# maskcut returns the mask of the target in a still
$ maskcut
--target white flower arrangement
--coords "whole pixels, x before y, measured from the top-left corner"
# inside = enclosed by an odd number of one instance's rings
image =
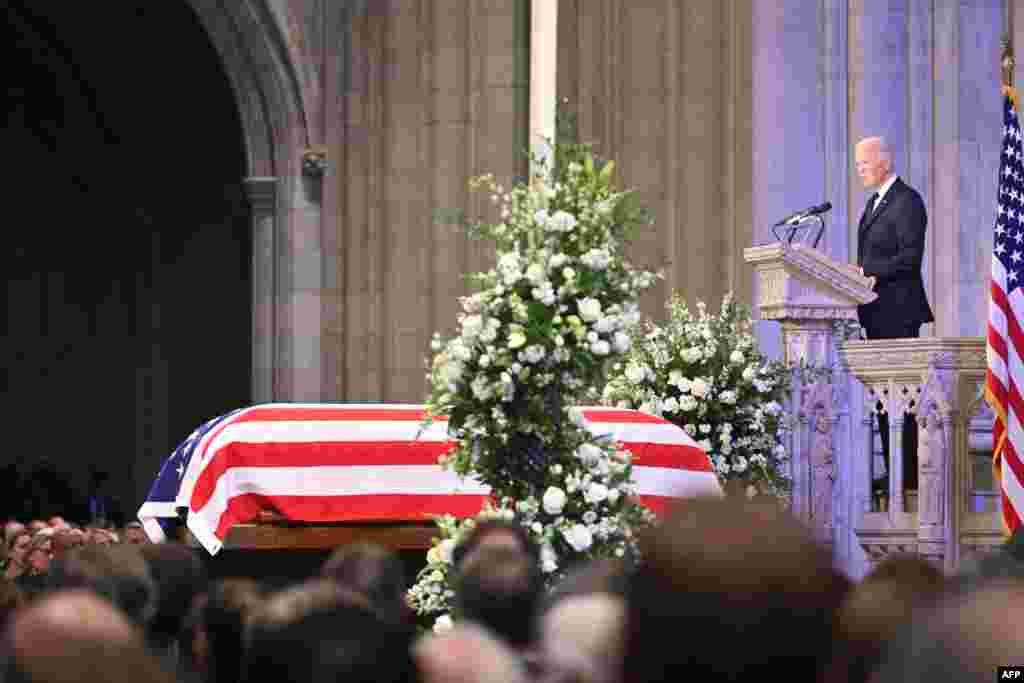
[[[631,331],[639,322],[637,298],[659,276],[633,269],[620,252],[632,229],[649,221],[632,192],[615,191],[612,186],[613,163],[600,164],[584,145],[556,145],[552,172],[506,191],[489,174],[471,181],[471,187],[488,189],[503,219],[498,225],[470,224],[471,234],[493,240],[497,249],[496,268],[473,278],[481,291],[463,299],[459,335],[447,341],[435,334],[429,377],[428,419],[447,417],[449,434],[457,443],[440,464],[491,487],[491,502],[481,515],[520,520],[541,549],[542,568],[552,584],[572,559],[634,556],[635,527],[652,522],[652,514],[638,505],[630,454],[613,441],[597,440],[584,428],[581,412],[573,406],[597,401],[611,364],[624,357],[633,345]],[[408,596],[411,605],[421,616],[451,616],[451,550],[475,520],[438,519],[441,534]],[[444,618],[435,627],[447,628]]]
[[[724,298],[718,315],[709,314],[703,302],[697,302],[697,315],[692,314],[679,294],[674,294],[667,305],[669,316],[664,326],[649,322],[644,330],[635,331],[631,353],[615,365],[603,393],[604,403],[637,409],[666,418],[684,428],[710,456],[725,489],[774,495],[786,500],[791,489],[785,445],[788,426],[781,405],[788,399],[792,372],[784,363],[767,360],[758,350],[749,310],[735,303],[730,293]]]

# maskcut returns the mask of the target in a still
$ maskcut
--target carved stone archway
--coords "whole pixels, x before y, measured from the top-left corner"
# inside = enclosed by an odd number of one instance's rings
[[[321,400],[328,397],[322,378],[320,297],[324,271],[320,260],[321,218],[318,186],[302,175],[302,153],[311,146],[310,103],[318,101],[315,79],[302,77],[312,66],[294,44],[297,24],[289,19],[288,11],[266,0],[188,0],[219,54],[236,99],[246,147],[247,175],[245,182],[251,202],[253,221],[252,287],[253,303],[252,336],[252,402],[299,400]]]

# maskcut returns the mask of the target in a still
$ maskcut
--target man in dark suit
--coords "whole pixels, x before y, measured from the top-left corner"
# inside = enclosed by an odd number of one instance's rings
[[[925,205],[919,193],[893,174],[892,151],[881,137],[862,139],[855,147],[856,170],[866,189],[872,192],[859,224],[857,262],[863,274],[871,279],[878,298],[872,302],[858,307],[859,320],[869,339],[915,338],[919,336],[920,325],[935,321],[925,293],[921,271],[927,221]],[[903,428],[904,486],[909,489],[917,489],[917,425],[912,416],[908,415]],[[889,460],[889,428],[887,415],[879,414],[879,424],[887,468]]]

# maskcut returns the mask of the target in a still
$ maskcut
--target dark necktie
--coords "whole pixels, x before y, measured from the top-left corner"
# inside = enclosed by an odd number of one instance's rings
[[[870,220],[873,214],[878,197],[878,192],[872,194],[868,201],[867,206],[865,212],[865,220]]]

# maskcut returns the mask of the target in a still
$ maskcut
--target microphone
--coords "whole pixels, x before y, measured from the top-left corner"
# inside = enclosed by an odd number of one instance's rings
[[[794,225],[811,216],[823,214],[831,210],[832,204],[827,201],[818,206],[813,206],[793,214],[775,224],[775,227],[786,225]]]

